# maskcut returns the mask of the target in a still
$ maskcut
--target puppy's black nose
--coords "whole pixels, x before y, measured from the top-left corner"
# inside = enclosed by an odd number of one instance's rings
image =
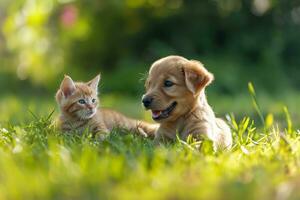
[[[145,96],[144,98],[143,96],[142,102],[144,106],[144,107],[148,108],[151,104],[153,100],[153,99],[154,98]]]

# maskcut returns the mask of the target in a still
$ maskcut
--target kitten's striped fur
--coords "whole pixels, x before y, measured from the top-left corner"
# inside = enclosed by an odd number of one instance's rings
[[[106,133],[110,132],[114,128],[120,128],[135,132],[141,134],[145,136],[149,135],[153,135],[158,125],[151,124],[141,121],[129,118],[115,111],[107,109],[98,109],[99,102],[97,89],[100,79],[100,74],[93,79],[87,83],[79,82],[74,82],[69,76],[65,76],[63,80],[59,89],[56,94],[56,100],[60,108],[61,113],[58,122],[58,124],[62,131],[77,131],[81,132],[87,129],[93,133],[101,132]]]

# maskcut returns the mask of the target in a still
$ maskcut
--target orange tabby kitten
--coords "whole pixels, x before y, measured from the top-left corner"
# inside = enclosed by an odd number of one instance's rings
[[[100,74],[93,79],[87,83],[79,82],[73,82],[70,76],[65,76],[63,80],[59,89],[56,94],[56,100],[60,108],[61,114],[58,123],[59,127],[64,131],[70,131],[75,130],[81,132],[87,129],[93,133],[102,132],[106,133],[110,132],[114,128],[123,128],[141,134],[145,136],[149,135],[153,135],[157,126],[153,124],[149,124],[145,122],[131,119],[115,111],[110,110],[106,109],[98,109],[99,102],[97,89],[100,79]]]

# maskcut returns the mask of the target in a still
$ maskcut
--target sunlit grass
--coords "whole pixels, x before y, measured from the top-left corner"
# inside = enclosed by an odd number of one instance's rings
[[[241,114],[237,118],[235,113],[228,115],[227,119],[232,129],[234,144],[232,150],[228,152],[213,152],[210,141],[198,142],[190,138],[185,142],[178,139],[173,143],[166,143],[156,146],[151,139],[139,137],[123,131],[115,130],[104,140],[93,139],[89,133],[81,135],[62,133],[51,124],[58,111],[51,114],[53,110],[57,109],[53,98],[18,98],[14,96],[6,96],[0,103],[2,110],[0,128],[0,199],[197,199],[299,199],[300,157],[300,133],[293,121],[293,109],[291,113],[286,107],[281,107],[280,111],[283,116],[279,124],[275,114],[262,110],[253,88],[249,87],[251,96],[247,100],[251,109],[251,97],[254,107],[253,116],[259,114],[261,119]],[[111,107],[135,117],[142,118],[149,115],[140,106],[139,101],[118,96],[105,96],[101,97],[103,107]]]
[[[297,180],[300,176],[299,165],[300,153],[300,135],[296,130],[288,131],[280,130],[275,127],[265,130],[257,128],[252,120],[246,116],[242,121],[237,121],[232,118],[230,123],[233,127],[234,147],[230,152],[214,153],[209,142],[197,143],[191,140],[184,142],[178,140],[174,143],[155,146],[151,140],[116,130],[112,132],[110,136],[103,141],[94,140],[88,133],[81,136],[73,134],[62,134],[51,125],[51,117],[46,116],[21,126],[8,126],[0,128],[0,199],[31,199],[35,198],[44,199],[71,199],[92,198],[137,199],[143,197],[143,199],[193,199],[197,197],[203,199],[270,199],[279,198],[283,195],[291,199],[296,199],[300,197],[297,188]],[[291,189],[285,189],[287,184]]]

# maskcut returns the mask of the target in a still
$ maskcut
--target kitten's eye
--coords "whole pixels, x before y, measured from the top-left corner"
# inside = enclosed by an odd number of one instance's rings
[[[87,102],[83,99],[81,99],[77,101],[81,104],[85,104]]]
[[[93,100],[92,98],[92,103],[95,103],[96,101],[95,97]]]
[[[174,83],[168,80],[165,80],[164,85],[166,87],[170,87],[174,85]]]

